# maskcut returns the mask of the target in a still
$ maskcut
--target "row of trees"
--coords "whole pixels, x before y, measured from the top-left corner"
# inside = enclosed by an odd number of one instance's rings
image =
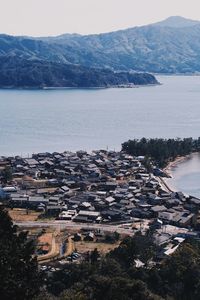
[[[172,257],[163,260],[158,264],[152,264],[156,259],[156,255],[160,249],[154,243],[151,233],[145,235],[137,234],[133,237],[128,237],[122,241],[118,247],[103,257],[100,257],[97,249],[93,252],[90,260],[86,260],[79,264],[68,264],[62,270],[55,272],[49,276],[41,275],[38,269],[36,258],[34,256],[34,250],[33,243],[27,239],[27,233],[19,233],[6,212],[0,209],[0,295],[2,300],[32,300],[131,300],[163,300],[161,299],[180,300],[199,299],[200,289],[200,242],[188,241],[182,244]],[[136,268],[135,259],[140,260],[145,264],[143,268]]]
[[[173,139],[152,138],[150,139],[143,138],[139,140],[137,139],[130,140],[122,144],[122,150],[132,155],[137,156],[144,156],[149,157],[157,163],[159,167],[163,167],[167,164],[169,160],[174,160],[178,156],[184,156],[189,154],[195,151],[200,151],[200,138],[196,139],[190,138],[179,139],[181,138]]]

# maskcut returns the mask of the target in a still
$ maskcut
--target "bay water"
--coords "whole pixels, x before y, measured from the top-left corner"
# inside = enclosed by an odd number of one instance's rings
[[[136,88],[94,89],[66,89],[44,90],[0,90],[0,155],[26,155],[37,152],[46,151],[82,150],[105,149],[120,150],[123,142],[131,138],[152,137],[198,137],[200,133],[200,76],[157,76],[162,85]]]

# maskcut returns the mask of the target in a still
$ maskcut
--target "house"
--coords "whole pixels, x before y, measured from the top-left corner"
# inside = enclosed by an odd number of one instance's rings
[[[130,213],[131,216],[137,218],[145,219],[149,219],[153,217],[152,212],[148,209],[137,208],[133,208]]]
[[[43,198],[45,197],[39,196],[32,196],[16,194],[17,195],[13,194],[10,198],[10,201],[9,201],[12,207],[18,207],[25,208],[36,209],[37,211],[38,207],[42,205],[43,203],[44,207],[49,203],[48,199]]]
[[[183,214],[178,222],[179,226],[183,227],[195,225],[196,223],[196,215],[191,213],[187,214]]]
[[[104,210],[106,211],[102,211],[102,217],[109,220],[110,221],[117,221],[121,219],[122,217],[122,212],[117,210]]]
[[[106,198],[105,201],[106,204],[111,205],[114,201],[115,203],[115,198],[114,198],[110,196]]]
[[[82,202],[79,206],[79,209],[83,210],[87,210],[91,208],[91,204],[90,203],[85,201],[86,202]]]
[[[4,188],[0,188],[0,199],[2,200],[7,198],[7,194],[6,193],[3,189]]]
[[[55,217],[57,218],[61,212],[63,208],[62,206],[55,206],[47,205],[46,208],[46,215],[50,216]]]
[[[161,210],[162,211],[158,211],[158,218],[162,220],[163,222],[168,223],[172,222],[174,218],[174,213],[169,211],[167,211],[167,209],[163,211]]]
[[[165,202],[166,207],[169,208],[175,207],[181,205],[182,202],[178,199],[174,198],[175,199],[167,199]]]
[[[60,189],[63,193],[68,192],[69,192],[70,188],[69,190],[69,187],[65,186],[62,186]]]
[[[200,199],[194,197],[190,197],[188,201],[189,203],[194,205],[198,207],[199,209],[200,207]]]
[[[73,239],[75,242],[81,241],[82,237],[83,236],[79,233],[75,233]]]
[[[91,223],[92,221],[88,219],[88,217],[87,216],[77,215],[73,220],[74,222],[87,223]]]
[[[152,205],[161,205],[163,202],[162,198],[154,194],[150,193],[149,195],[148,193],[148,203]]]
[[[56,205],[61,205],[62,203],[62,202],[59,196],[51,196],[49,199],[49,205],[54,206],[52,205],[58,206]]]
[[[117,185],[116,183],[112,182],[106,182],[105,187],[104,187],[106,191],[114,191],[116,189]]]
[[[154,234],[154,238],[155,242],[157,245],[161,245],[166,243],[170,241],[171,239],[171,235],[167,233],[163,233],[165,232],[161,233],[158,233]]]
[[[25,208],[29,207],[30,203],[29,205],[28,198],[29,200],[28,196],[16,195],[17,196],[12,196],[9,201],[11,207]]]
[[[159,219],[154,220],[150,225],[150,227],[152,230],[161,229],[162,228],[163,222]]]
[[[28,202],[30,206],[35,207],[36,207],[40,204],[43,203],[41,204],[47,205],[49,204],[49,200],[45,198],[42,196],[29,196],[28,198]]]
[[[163,205],[159,205],[151,207],[151,211],[153,212],[154,217],[159,217],[160,219],[159,214],[160,213],[165,211],[168,209]]]
[[[72,215],[68,213],[70,212],[67,211],[63,211],[59,214],[58,218],[61,220],[72,220]]]
[[[88,241],[89,242],[94,241],[95,236],[93,232],[89,232],[89,234],[88,232],[84,238],[84,241]]]
[[[1,188],[3,192],[8,194],[17,192],[17,188],[13,186],[9,186]]]
[[[92,223],[90,222],[100,221],[100,212],[94,211],[84,211],[82,209],[74,219],[75,222],[85,222]]]

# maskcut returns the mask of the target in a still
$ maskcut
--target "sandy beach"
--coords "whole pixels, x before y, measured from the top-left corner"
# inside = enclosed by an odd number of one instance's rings
[[[172,170],[177,167],[178,167],[178,165],[182,163],[191,158],[191,155],[195,154],[196,152],[193,153],[185,156],[179,156],[174,160],[169,162],[165,168],[163,170],[169,178],[159,178],[161,179],[162,187],[164,187],[167,191],[174,192],[178,191],[178,189],[173,185],[171,180],[169,179],[173,178],[172,174]]]
[[[174,160],[169,162],[165,168],[163,170],[171,179],[172,177],[171,171],[174,167],[175,168],[181,163],[185,161],[190,158],[191,154],[184,156],[179,156]]]
[[[169,177],[159,177],[159,181],[161,186],[163,189],[164,190],[168,192],[174,192],[178,191],[174,185],[173,187],[171,180],[170,182],[170,178],[174,178],[173,177],[171,172],[173,168],[175,168],[181,163],[190,158],[190,155],[186,155],[188,156],[179,156],[174,160],[169,162],[165,168],[163,170],[166,174]]]

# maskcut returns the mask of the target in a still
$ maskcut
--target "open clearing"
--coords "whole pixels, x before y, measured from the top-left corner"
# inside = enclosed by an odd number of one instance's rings
[[[40,215],[42,213],[38,212],[37,212],[29,210],[27,215],[27,210],[25,209],[9,209],[8,212],[13,221],[23,221],[21,222],[26,221],[24,222],[29,221],[36,221]]]
[[[120,244],[118,243],[111,244],[107,243],[89,242],[81,241],[79,242],[75,242],[75,248],[77,251],[77,252],[82,254],[87,252],[89,251],[93,251],[96,247],[100,253],[101,254],[105,254],[114,249]]]
[[[42,235],[38,238],[38,246],[39,244],[41,248],[45,251],[49,252],[51,248],[53,235],[52,233],[46,233]]]

